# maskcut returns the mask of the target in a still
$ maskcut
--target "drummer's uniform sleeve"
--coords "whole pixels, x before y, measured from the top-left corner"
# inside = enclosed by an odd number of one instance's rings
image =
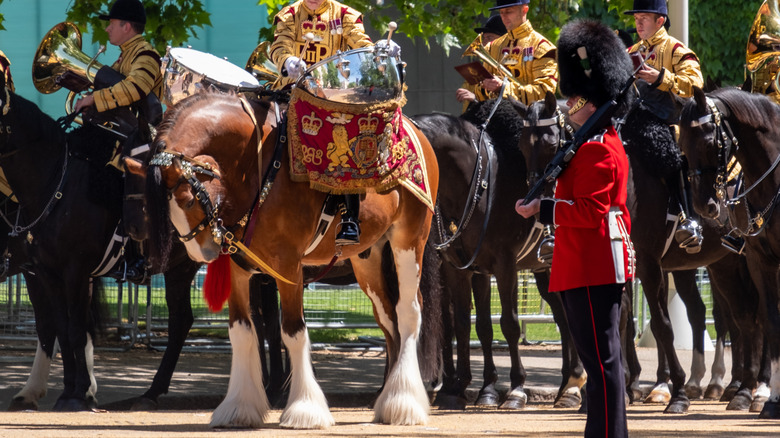
[[[270,55],[272,62],[277,66],[277,71],[281,72],[287,58],[294,55],[293,50],[296,45],[296,11],[294,5],[282,9],[276,16],[274,20],[275,31],[274,35],[274,39],[270,47]]]
[[[161,61],[159,55],[153,47],[143,39],[143,35],[138,35],[120,46],[121,52],[120,58],[112,67],[126,77],[126,78],[110,87],[97,90],[93,93],[96,109],[100,112],[130,105],[145,98],[148,94],[153,93],[159,97],[162,89]]]
[[[558,83],[558,76],[556,56],[556,47],[542,35],[534,31],[529,20],[521,25],[490,43],[487,48],[492,57],[503,64],[513,75],[520,84],[509,81],[504,91],[504,97],[512,97],[528,105],[544,98],[547,92],[555,93]],[[487,93],[480,88],[480,92],[477,96],[478,100],[496,97],[493,93]],[[486,64],[487,70],[501,78],[501,73]]]
[[[341,6],[341,13],[343,29],[343,41],[349,49],[354,49],[369,46],[373,44],[369,36],[367,35],[364,27],[362,14],[355,10],[345,6]]]

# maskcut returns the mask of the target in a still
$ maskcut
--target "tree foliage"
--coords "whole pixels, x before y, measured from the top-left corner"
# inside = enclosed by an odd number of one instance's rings
[[[192,37],[197,37],[197,28],[203,28],[211,25],[210,15],[204,8],[202,0],[142,0],[147,13],[147,21],[145,29],[145,37],[160,53],[164,53],[167,45],[180,46]],[[105,30],[106,22],[98,18],[99,12],[108,12],[115,0],[74,0],[72,5],[67,14],[66,19],[77,25],[82,31],[91,35],[94,43],[106,44],[109,38]]]

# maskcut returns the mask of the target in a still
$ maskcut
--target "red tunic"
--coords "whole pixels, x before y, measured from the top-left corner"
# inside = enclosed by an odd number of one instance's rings
[[[542,199],[540,217],[542,222],[556,225],[555,239],[549,291],[561,291],[587,286],[625,283],[633,278],[635,267],[633,246],[630,239],[630,217],[626,207],[628,168],[628,160],[621,141],[612,126],[582,145],[558,180],[554,199]]]

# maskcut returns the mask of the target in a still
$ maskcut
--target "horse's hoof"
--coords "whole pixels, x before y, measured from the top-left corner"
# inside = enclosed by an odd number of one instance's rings
[[[566,392],[561,395],[554,403],[554,408],[574,408],[580,406],[582,402],[582,398],[578,390],[577,392]]]
[[[56,401],[52,411],[69,412],[90,411],[91,409],[87,404],[86,400],[82,399],[74,398],[61,398]]]
[[[724,388],[720,385],[709,385],[705,391],[704,396],[703,396],[705,400],[720,400],[724,392]]]
[[[768,397],[762,396],[755,396],[750,406],[749,411],[750,412],[761,412],[763,409],[765,405],[768,400]]]
[[[33,400],[34,401],[26,401],[23,396],[12,399],[8,411],[17,412],[15,411],[33,410],[37,410],[39,409],[37,401]]]
[[[158,405],[157,401],[151,399],[146,397],[140,396],[135,399],[130,409],[132,411],[155,411],[158,409]]]
[[[690,406],[690,401],[685,398],[679,397],[672,400],[665,409],[664,412],[666,414],[683,414],[687,413]]]
[[[723,402],[727,402],[731,400],[735,395],[741,386],[741,382],[736,381],[730,383],[725,389],[720,399]]]
[[[702,397],[703,392],[701,386],[687,385],[684,388],[686,395],[689,399],[696,400]]]
[[[669,403],[671,399],[671,395],[669,393],[659,392],[653,391],[645,398],[644,403],[649,404],[665,404]]]
[[[759,415],[759,419],[776,419],[780,418],[780,402],[775,402],[767,401]]]
[[[467,400],[465,397],[451,394],[447,394],[439,392],[434,400],[433,405],[438,407],[438,409],[443,410],[466,410]]]
[[[499,407],[499,409],[510,410],[520,410],[525,408],[527,401],[527,396],[521,387],[517,387],[509,392],[507,398]]]
[[[747,411],[752,403],[752,397],[749,391],[746,390],[737,392],[728,404],[725,410],[738,411]]]
[[[476,406],[488,408],[493,407],[497,407],[499,403],[499,394],[493,390],[494,391],[482,389],[475,403]]]

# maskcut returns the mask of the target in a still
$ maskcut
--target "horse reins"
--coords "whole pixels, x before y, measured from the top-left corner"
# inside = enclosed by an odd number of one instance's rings
[[[723,116],[724,113],[717,104],[722,103],[727,106],[725,102],[716,101],[707,96],[706,101],[711,113],[691,122],[691,127],[698,127],[710,122],[715,125],[714,143],[718,153],[715,188],[717,197],[725,201],[727,206],[732,207],[743,201],[748,219],[747,228],[744,230],[734,227],[739,234],[752,237],[758,235],[768,222],[780,197],[780,186],[769,203],[761,212],[751,215],[750,208],[746,196],[773,173],[780,164],[780,154],[774,161],[770,167],[749,187],[731,199],[727,199],[727,192],[725,188],[730,171],[729,160],[739,146],[738,140],[728,122]],[[701,169],[689,174],[698,175],[709,169]],[[736,223],[735,218],[730,217],[732,223]]]
[[[450,260],[455,268],[460,270],[469,268],[473,264],[481,249],[492,209],[492,202],[494,198],[494,192],[491,188],[490,181],[492,156],[492,147],[485,146],[488,155],[484,179],[482,176],[482,148],[485,143],[484,136],[488,125],[503,99],[503,93],[508,82],[507,78],[504,78],[499,94],[487,118],[479,127],[479,136],[477,145],[472,144],[476,151],[477,155],[471,181],[468,200],[460,220],[453,233],[449,238],[445,238],[441,215],[438,200],[435,207],[436,223],[441,243],[434,244],[434,248],[440,251],[446,249],[461,235],[462,231],[468,224],[482,196],[483,192],[487,191],[488,203],[476,247],[470,259],[464,264],[459,266]]]

